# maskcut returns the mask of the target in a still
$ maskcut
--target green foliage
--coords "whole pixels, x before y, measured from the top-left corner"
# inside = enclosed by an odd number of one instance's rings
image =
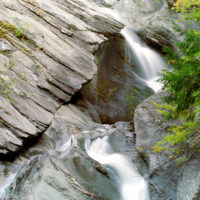
[[[168,63],[172,65],[170,71],[164,70],[162,73],[162,77],[160,80],[164,85],[163,89],[168,91],[170,95],[168,96],[167,101],[171,103],[177,104],[177,112],[182,111],[189,108],[191,106],[197,101],[199,100],[200,96],[200,83],[199,79],[200,75],[200,35],[195,33],[195,31],[190,29],[185,32],[176,27],[176,30],[179,31],[180,35],[184,35],[185,37],[184,41],[177,43],[178,52],[175,52],[168,47],[162,48],[167,55]]]
[[[177,119],[177,123],[176,123],[171,127],[168,130],[168,134],[164,136],[162,140],[156,143],[156,145],[152,147],[152,148],[155,153],[159,153],[163,151],[168,152],[166,153],[170,155],[169,157],[171,158],[181,156],[178,160],[177,162],[184,161],[183,157],[185,157],[185,155],[189,155],[194,153],[195,152],[200,152],[200,107],[199,105],[195,105],[193,109],[192,113],[194,117],[192,119],[188,118],[188,112],[184,112],[180,114],[180,115]],[[164,106],[166,105],[160,106],[159,104],[158,108],[167,113],[172,112],[171,109],[169,111],[168,107],[172,107],[170,105]]]
[[[162,76],[160,80],[164,85],[163,88],[169,94],[164,101],[167,102],[163,105],[153,104],[156,106],[156,110],[166,119],[173,119],[177,122],[168,129],[168,134],[164,136],[162,140],[158,142],[151,148],[156,154],[164,151],[168,154],[170,159],[178,157],[176,160],[178,164],[191,158],[195,153],[200,152],[200,28],[199,24],[200,22],[200,0],[177,0],[173,8],[178,12],[185,13],[186,19],[196,21],[198,28],[194,29],[188,28],[187,30],[183,30],[179,27],[176,24],[174,28],[181,36],[184,36],[184,41],[176,44],[178,50],[175,52],[168,47],[164,47],[163,49],[166,54],[166,57],[171,68],[169,71],[165,70],[162,72]]]
[[[7,32],[7,31],[12,33],[16,37],[20,39],[24,38],[23,30],[21,29],[16,27],[15,25],[9,24],[3,21],[0,21],[0,38],[5,37],[5,36]]]
[[[195,20],[195,21],[200,23],[200,0],[178,0],[173,4],[175,5],[171,8],[174,9],[178,12],[184,13],[184,16],[185,14],[187,20]]]

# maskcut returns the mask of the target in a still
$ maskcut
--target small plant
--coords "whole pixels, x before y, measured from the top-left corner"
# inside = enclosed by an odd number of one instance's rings
[[[98,67],[99,62],[97,58],[96,57],[94,62]]]
[[[22,92],[22,94],[21,92],[19,96],[23,98],[27,98],[29,96],[24,92]]]
[[[15,66],[15,63],[13,61],[9,61],[9,67],[11,67],[11,68]]]
[[[24,72],[23,76],[21,76],[22,79],[27,82],[28,81],[26,76],[26,72]]]
[[[18,38],[22,38],[24,37],[23,30],[15,26],[16,25],[9,24],[3,21],[0,21],[0,26],[1,30],[0,32],[2,37],[3,37],[5,36],[7,31],[13,33],[11,34],[16,35],[14,36]]]
[[[23,31],[20,29],[15,29],[14,34],[17,38],[21,38],[23,35]]]
[[[9,95],[12,84],[11,83],[7,83],[1,76],[0,79],[0,96],[2,96],[8,99],[9,99],[10,102],[12,102],[12,99]],[[0,73],[2,73],[1,71]]]
[[[177,157],[179,157],[175,160],[179,163],[184,162],[190,155],[200,151],[200,107],[199,103],[195,104],[191,113],[188,113],[188,111],[182,112],[177,116],[176,111],[175,113],[176,107],[177,106],[174,106],[166,104],[162,105],[156,104],[154,103],[155,106],[157,111],[162,114],[163,117],[167,119],[171,118],[176,119],[177,123],[173,124],[169,129],[168,127],[168,134],[164,136],[162,140],[158,141],[152,148],[153,152],[156,153],[165,152],[169,155],[169,159]]]
[[[32,42],[30,39],[28,39],[24,33],[24,32],[21,28],[17,27],[14,25],[8,23],[4,21],[0,21],[0,38],[8,38],[7,34],[10,33],[12,34],[20,40],[26,45],[27,45]]]

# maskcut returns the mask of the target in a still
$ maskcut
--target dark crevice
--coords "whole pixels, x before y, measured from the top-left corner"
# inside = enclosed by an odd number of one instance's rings
[[[19,150],[15,152],[10,152],[12,151],[8,150],[9,152],[6,154],[1,154],[0,152],[0,161],[7,161],[12,162],[16,160],[19,156],[21,154],[23,154],[23,152],[27,152],[29,148],[30,148],[36,145],[41,138],[42,133],[41,133],[36,136],[29,138],[25,140],[24,141],[22,146],[18,148],[20,149]],[[5,147],[4,148],[5,150]]]
[[[71,99],[68,103],[71,104],[76,104],[79,99],[80,101],[83,97],[81,93],[81,90],[78,91],[73,95]]]

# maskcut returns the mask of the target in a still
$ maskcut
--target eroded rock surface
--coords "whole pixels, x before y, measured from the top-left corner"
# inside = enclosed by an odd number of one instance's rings
[[[59,117],[55,117],[56,123],[65,125],[65,129],[56,130],[57,139],[55,136],[54,131],[54,126],[51,127],[49,131],[42,136],[45,137],[51,138],[55,145],[50,145],[36,154],[37,149],[41,150],[42,145],[44,148],[47,138],[43,139],[34,147],[28,150],[24,155],[20,155],[19,160],[14,162],[21,163],[21,166],[16,166],[17,172],[13,170],[7,178],[11,180],[11,185],[7,187],[4,193],[8,200],[25,200],[32,199],[39,200],[58,199],[56,200],[72,199],[76,200],[81,199],[87,200],[91,199],[95,200],[108,199],[113,200],[120,199],[120,191],[115,179],[118,175],[116,172],[105,165],[100,164],[88,156],[86,149],[88,142],[91,142],[98,138],[101,138],[107,135],[110,144],[114,152],[119,153],[127,157],[129,161],[134,163],[140,174],[147,176],[147,167],[135,149],[134,138],[134,134],[130,123],[124,122],[119,122],[113,125],[102,125],[94,123],[89,117],[82,112],[76,106],[68,105],[70,106],[61,107],[58,112],[60,112]],[[68,139],[60,140],[61,145],[58,145],[58,136],[68,135]],[[66,110],[68,110],[69,116],[65,116]],[[1,197],[4,197],[1,192]]]
[[[0,154],[6,154],[18,151],[28,139],[36,137],[42,133],[48,128],[52,121],[56,112],[62,104],[70,101],[72,96],[81,88],[83,84],[92,79],[97,70],[94,60],[93,54],[100,44],[109,37],[119,32],[123,25],[104,13],[98,5],[88,0],[81,1],[69,0],[2,0],[0,3],[0,23],[0,57],[1,81],[0,118],[1,129],[0,150]]]
[[[97,112],[102,123],[107,123],[111,124],[120,121],[132,121],[134,111],[137,105],[149,96],[154,93],[152,89],[145,85],[145,83],[138,79],[135,73],[137,67],[126,58],[126,47],[123,38],[119,37],[115,37],[103,43],[96,54],[96,60],[98,68],[97,74],[90,83],[85,84],[81,91],[83,101],[79,103],[85,106],[91,114],[92,113]],[[95,120],[98,117],[94,117]]]

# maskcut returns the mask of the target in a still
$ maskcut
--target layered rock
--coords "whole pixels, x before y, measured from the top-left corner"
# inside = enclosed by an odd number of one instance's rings
[[[84,131],[82,130],[93,128],[91,127],[97,126],[88,115],[84,114],[81,110],[74,106],[70,104],[64,105],[59,108],[56,113],[53,119],[51,124],[48,128],[37,140],[32,142],[33,145],[29,146],[22,151],[20,151],[18,155],[12,160],[12,164],[7,162],[8,161],[0,160],[0,179],[3,184],[7,182],[7,178],[13,175],[16,175],[16,173],[25,162],[29,159],[35,156],[41,155],[47,153],[51,151],[63,151],[67,149],[71,144],[70,139],[78,133]],[[0,199],[2,194],[2,185],[0,185]]]
[[[1,90],[2,96],[0,100],[1,107],[0,112],[1,131],[0,150],[0,154],[6,154],[17,151],[22,147],[24,142],[37,136],[44,132],[50,125],[56,112],[62,104],[70,101],[72,96],[82,87],[82,85],[92,78],[97,71],[94,59],[93,53],[103,41],[109,37],[118,33],[123,26],[110,16],[104,14],[100,7],[90,1],[56,0],[2,0],[0,3],[0,25],[0,46]]]
[[[132,161],[142,175],[147,175],[147,168],[143,161],[135,150],[134,135],[130,123],[124,122],[119,122],[113,125],[102,125],[94,123],[90,118],[73,105],[67,105],[69,106],[64,106],[59,109],[59,115],[55,117],[54,121],[51,127],[42,137],[35,147],[31,148],[22,155],[12,164],[11,169],[5,182],[11,184],[4,187],[4,193],[0,189],[0,198],[13,199],[13,200],[34,199],[40,200],[57,198],[58,200],[71,199],[82,199],[86,200],[93,199],[106,199],[115,200],[120,198],[120,191],[116,182],[115,179],[118,175],[115,171],[105,166],[100,164],[87,155],[86,145],[89,141],[93,141],[97,138],[101,138],[105,136],[109,137],[109,143],[114,152],[119,153],[127,157],[128,160]],[[53,124],[61,124],[60,129],[54,126]],[[14,164],[17,169],[17,172],[15,172]],[[66,111],[70,114],[66,117]]]

